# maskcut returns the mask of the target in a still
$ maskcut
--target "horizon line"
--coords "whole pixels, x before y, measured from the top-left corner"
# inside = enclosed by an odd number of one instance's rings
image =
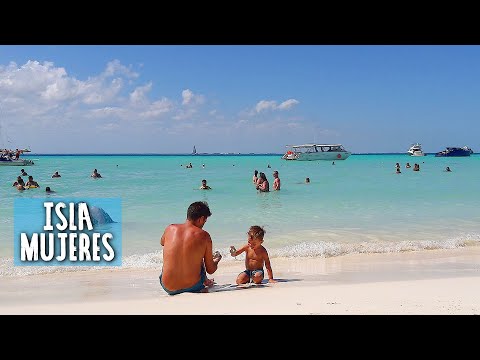
[[[24,157],[39,156],[96,156],[100,155],[105,156],[192,156],[196,157],[201,156],[251,156],[262,155],[283,156],[285,153],[198,153],[194,154],[190,153],[37,153],[30,152],[30,153],[21,155]],[[405,152],[380,152],[376,153],[372,152],[358,153],[353,153],[352,151],[351,155],[406,155],[411,156]],[[437,153],[424,153],[433,155]]]

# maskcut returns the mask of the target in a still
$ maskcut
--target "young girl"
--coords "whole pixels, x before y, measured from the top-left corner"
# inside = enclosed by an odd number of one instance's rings
[[[237,251],[234,246],[230,247],[231,256],[236,256],[246,251],[245,264],[246,269],[237,276],[236,282],[238,285],[247,283],[252,281],[256,284],[260,284],[264,277],[264,273],[263,266],[267,269],[269,279],[268,283],[275,283],[269,257],[266,249],[262,246],[265,230],[261,227],[256,225],[251,227],[247,233],[248,237],[248,242]]]

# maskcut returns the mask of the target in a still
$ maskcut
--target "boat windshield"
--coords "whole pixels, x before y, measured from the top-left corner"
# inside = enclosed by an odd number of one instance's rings
[[[310,144],[306,145],[301,145],[289,146],[291,150],[289,151],[292,151],[296,153],[304,153],[327,152],[346,152],[345,148],[340,144]]]

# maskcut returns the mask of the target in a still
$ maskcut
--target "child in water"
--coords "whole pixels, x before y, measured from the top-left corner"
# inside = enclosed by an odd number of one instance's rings
[[[234,246],[230,246],[230,254],[234,257],[246,251],[245,264],[246,269],[237,276],[236,282],[238,285],[247,283],[252,281],[256,284],[260,284],[264,278],[264,265],[267,270],[269,279],[268,283],[275,283],[268,253],[266,249],[262,246],[265,230],[261,227],[256,225],[251,227],[247,233],[248,237],[248,242],[237,251]]]

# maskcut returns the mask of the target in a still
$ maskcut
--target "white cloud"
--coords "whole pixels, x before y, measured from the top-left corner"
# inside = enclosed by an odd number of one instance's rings
[[[198,94],[198,95],[193,93],[190,89],[186,89],[182,91],[182,105],[199,105],[204,103],[206,98],[202,95]]]
[[[97,128],[99,129],[107,131],[112,131],[120,129],[120,127],[118,123],[107,123],[102,125],[101,125]]]
[[[287,127],[292,128],[296,128],[301,127],[301,124],[300,124],[296,122],[290,122],[286,124]]]
[[[99,118],[118,117],[122,117],[126,114],[126,110],[121,108],[115,107],[104,107],[106,108],[94,109],[93,109],[89,111],[90,117],[95,118]]]
[[[291,108],[299,103],[299,101],[294,99],[289,99],[279,104],[281,105],[277,105],[277,102],[273,100],[267,101],[269,100],[262,100],[257,103],[254,109],[254,113],[259,113],[267,111],[282,110],[287,110]]]
[[[176,120],[182,120],[191,119],[197,112],[197,110],[192,108],[189,109],[185,110],[183,110],[181,109],[177,111],[176,115],[173,116],[173,119]]]
[[[276,107],[276,101],[270,101],[262,100],[256,104],[255,109],[256,112],[259,113],[263,111],[270,110],[274,110]]]
[[[139,115],[144,118],[153,118],[161,116],[173,110],[174,106],[174,105],[171,100],[168,99],[164,97],[165,98],[163,98],[152,103],[143,111],[140,112]]]
[[[116,75],[122,75],[128,78],[138,78],[139,74],[131,70],[131,67],[127,67],[121,64],[119,60],[115,59],[107,64],[106,68],[101,76],[106,77],[112,77]]]
[[[289,99],[282,102],[271,100],[261,100],[247,112],[235,116],[236,109],[222,109],[220,101],[209,103],[209,107],[204,106],[206,97],[187,88],[176,93],[181,92],[181,99],[177,96],[173,99],[153,93],[155,82],[151,81],[141,83],[136,79],[140,76],[131,67],[121,64],[119,60],[114,60],[106,64],[105,68],[82,79],[70,75],[66,68],[56,66],[53,62],[42,62],[31,60],[22,65],[12,62],[4,66],[0,65],[0,121],[10,134],[25,141],[37,151],[51,152],[53,148],[49,145],[57,138],[67,137],[73,140],[65,142],[65,152],[73,151],[79,142],[72,134],[81,137],[95,129],[95,136],[99,138],[105,137],[105,143],[98,144],[98,151],[115,151],[111,146],[106,150],[101,147],[115,142],[112,133],[141,145],[145,142],[141,136],[178,134],[178,138],[171,139],[172,143],[184,141],[185,137],[198,136],[202,134],[220,139],[228,146],[227,138],[260,136],[272,137],[272,131],[283,135],[289,127],[301,128],[302,121],[287,119],[282,111],[289,110],[299,103],[296,99]],[[27,125],[29,130],[27,137],[24,130]],[[42,134],[42,141],[38,140],[38,134]]]
[[[126,86],[126,79],[136,79],[139,75],[129,67],[123,65],[117,60],[110,61],[99,75],[92,75],[83,80],[70,76],[63,67],[57,67],[51,62],[41,62],[30,60],[20,66],[11,61],[7,66],[0,66],[0,110],[2,114],[2,120],[10,120],[13,124],[32,123],[32,119],[42,117],[42,124],[48,124],[48,119],[55,125],[60,117],[74,119],[78,122],[82,119],[112,119],[137,120],[141,118],[154,118],[168,113],[175,108],[174,103],[165,97],[151,100],[148,97],[153,86],[152,82],[133,88],[126,99],[121,96]],[[196,103],[201,103],[203,98],[192,93],[190,100]],[[38,120],[33,123],[40,126]]]
[[[279,110],[285,110],[289,109],[294,106],[298,104],[300,102],[297,100],[293,99],[289,99],[281,103],[278,107]]]
[[[130,99],[131,103],[135,105],[139,105],[144,104],[148,102],[147,95],[151,90],[152,88],[152,84],[151,82],[143,86],[140,86],[134,89],[134,91],[130,93]]]

